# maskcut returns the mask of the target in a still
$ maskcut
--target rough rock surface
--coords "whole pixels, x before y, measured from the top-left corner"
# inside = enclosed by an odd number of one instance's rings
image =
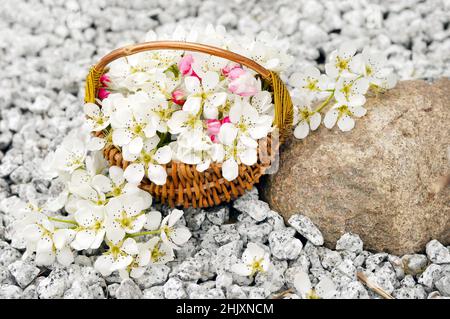
[[[450,187],[436,188],[442,177],[449,173],[450,99],[450,80],[443,78],[432,84],[420,80],[400,82],[397,87],[379,97],[369,98],[367,103],[368,115],[356,123],[355,129],[348,133],[322,128],[303,141],[289,141],[281,151],[280,168],[277,174],[269,176],[262,186],[263,196],[274,210],[279,211],[287,221],[292,214],[300,213],[309,217],[321,230],[328,245],[333,245],[343,233],[350,232],[360,235],[366,247],[373,250],[404,254],[423,250],[430,239],[435,238],[446,244],[450,244]]]

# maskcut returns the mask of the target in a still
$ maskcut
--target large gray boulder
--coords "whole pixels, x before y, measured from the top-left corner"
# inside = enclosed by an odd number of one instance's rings
[[[282,148],[278,174],[266,176],[259,188],[273,210],[280,212],[287,221],[291,215],[299,213],[307,216],[322,230],[327,246],[334,246],[337,239],[346,232],[356,233],[363,239],[366,249],[401,254],[423,251],[427,242],[434,238],[445,244],[450,244],[450,189],[448,183],[450,160],[450,79],[441,79],[432,83],[419,80],[401,82],[393,89],[381,95],[368,98],[367,105],[368,115],[358,120],[355,129],[347,133],[322,127],[302,141],[291,139]]]

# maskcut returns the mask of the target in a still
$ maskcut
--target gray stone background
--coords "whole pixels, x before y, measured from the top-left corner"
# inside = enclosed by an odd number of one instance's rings
[[[103,279],[91,267],[92,258],[79,256],[75,265],[68,268],[38,269],[31,260],[20,261],[23,250],[11,243],[8,233],[12,213],[9,208],[18,199],[41,198],[58,193],[60,186],[45,179],[40,168],[43,159],[49,150],[53,150],[69,130],[79,126],[82,121],[83,80],[90,65],[108,51],[121,45],[142,40],[149,29],[171,29],[178,22],[188,25],[194,22],[222,24],[232,32],[253,33],[265,30],[289,39],[291,52],[297,59],[294,68],[309,63],[322,65],[330,52],[346,39],[356,40],[360,46],[369,45],[388,53],[389,62],[401,79],[420,78],[434,78],[450,75],[450,0],[383,0],[363,1],[291,0],[277,1],[269,0],[187,1],[49,0],[19,1],[5,0],[0,3],[0,272],[0,298],[50,298],[139,297],[156,298],[269,297],[292,286],[293,275],[298,268],[308,270],[314,283],[325,273],[338,283],[340,297],[353,298],[379,297],[363,287],[352,274],[354,269],[361,267],[381,286],[396,297],[419,298],[450,294],[450,255],[447,248],[432,241],[426,255],[414,255],[401,258],[384,254],[372,254],[362,250],[363,243],[354,235],[344,236],[337,251],[315,246],[302,237],[302,242],[294,237],[295,228],[287,227],[268,209],[266,221],[256,223],[248,211],[252,207],[264,205],[255,194],[240,202],[237,209],[244,212],[232,226],[224,224],[230,208],[209,212],[187,212],[186,220],[195,236],[179,254],[177,262],[150,270],[141,281],[121,281],[115,277]],[[249,240],[267,244],[272,253],[275,266],[272,272],[256,278],[256,285],[233,278],[222,265],[233,262]],[[292,249],[286,252],[281,240],[288,240]]]

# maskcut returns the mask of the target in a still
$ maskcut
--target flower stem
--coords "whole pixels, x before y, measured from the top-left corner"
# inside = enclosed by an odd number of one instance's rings
[[[78,223],[76,221],[70,220],[66,220],[52,217],[48,217],[49,220],[57,222],[66,223],[78,226]]]
[[[334,94],[335,90],[333,88],[332,92],[326,100],[317,108],[315,112],[321,112],[328,104],[334,96]]]
[[[127,237],[132,238],[141,236],[150,235],[160,234],[161,233],[161,229],[157,229],[159,230],[149,231],[139,232],[131,234],[128,234]]]

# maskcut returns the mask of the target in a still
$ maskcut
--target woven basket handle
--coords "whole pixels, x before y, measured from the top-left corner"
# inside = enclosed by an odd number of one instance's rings
[[[86,79],[85,96],[85,102],[95,103],[97,91],[100,86],[99,80],[107,65],[117,59],[141,52],[155,50],[184,50],[205,53],[233,61],[249,68],[261,75],[263,79],[269,83],[272,88],[274,97],[275,115],[274,123],[280,130],[280,136],[283,140],[292,125],[293,117],[293,105],[288,91],[285,85],[276,73],[268,70],[256,62],[239,54],[223,49],[216,47],[197,43],[177,41],[153,41],[149,42],[135,44],[116,49],[106,55],[95,65],[91,69]]]

